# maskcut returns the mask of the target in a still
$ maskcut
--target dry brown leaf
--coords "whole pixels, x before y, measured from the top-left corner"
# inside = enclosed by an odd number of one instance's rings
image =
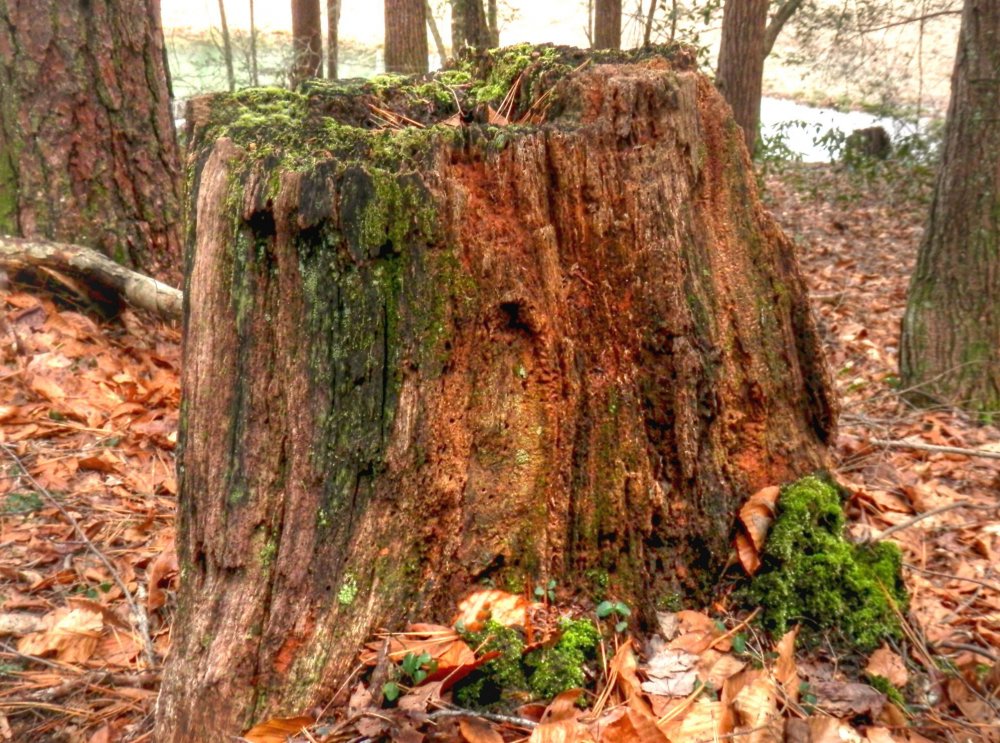
[[[641,682],[640,689],[650,694],[671,697],[686,697],[693,691],[699,676],[695,669],[700,657],[685,651],[667,648],[660,651],[652,657],[644,669],[650,680]]]
[[[251,743],[285,743],[288,737],[299,733],[313,724],[316,720],[308,715],[289,718],[274,718],[258,724],[243,734],[243,738]]]
[[[148,583],[148,590],[147,607],[150,613],[163,606],[166,602],[166,594],[163,588],[164,582],[171,583],[179,573],[179,566],[176,551],[172,541],[164,550],[160,552],[147,569]]]
[[[824,716],[813,716],[807,719],[810,743],[862,743],[863,740],[859,733],[846,723],[836,718]]]
[[[750,743],[781,743],[783,734],[778,713],[776,689],[773,680],[767,676],[761,674],[749,684],[740,690],[733,700],[733,705],[739,717],[742,727],[747,730],[746,740]]]
[[[721,654],[706,668],[702,665],[699,672],[699,677],[704,683],[716,688],[721,688],[724,682],[741,671],[746,667],[746,663],[730,654]]]
[[[874,718],[878,717],[886,700],[885,695],[866,684],[834,681],[822,681],[812,684],[812,690],[817,699],[816,705],[831,716],[838,718],[848,718],[864,715]]]
[[[785,700],[793,705],[798,701],[800,681],[794,655],[795,643],[799,627],[795,626],[792,630],[788,631],[775,646],[778,656],[776,660],[774,674],[782,690]]]
[[[469,717],[471,718],[460,718],[459,723],[459,728],[462,736],[466,743],[504,743],[503,738],[494,728],[482,719]]]
[[[46,625],[43,617],[34,614],[22,613],[2,613],[0,616],[0,635],[5,635],[22,636],[42,631]]]
[[[776,504],[780,493],[780,488],[776,486],[770,486],[762,489],[753,494],[740,509],[739,519],[751,540],[754,547],[759,551],[763,549],[770,527],[774,520]]]
[[[48,628],[40,632],[22,637],[18,643],[18,649],[21,653],[43,657],[49,655],[54,655],[58,660],[68,663],[81,663],[89,659],[96,649],[103,626],[103,618],[101,612],[81,607],[72,609],[64,608],[59,609],[47,616]]]
[[[568,719],[539,724],[533,731],[527,743],[585,743],[593,740],[587,728],[577,720]]]
[[[869,676],[880,676],[886,679],[893,685],[900,688],[905,687],[908,682],[908,673],[902,658],[887,646],[884,645],[872,653],[864,672]]]
[[[485,622],[491,619],[506,627],[528,625],[528,611],[538,608],[542,608],[542,604],[534,603],[522,596],[494,589],[481,589],[473,592],[459,603],[458,611],[452,622],[452,626],[462,622],[468,631],[479,631]]]
[[[599,732],[599,743],[665,743],[669,740],[663,732],[657,726],[654,719],[641,713],[634,709],[629,708],[609,725],[601,726]]]

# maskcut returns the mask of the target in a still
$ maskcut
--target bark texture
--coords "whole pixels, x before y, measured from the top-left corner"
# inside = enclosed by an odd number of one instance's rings
[[[597,49],[620,49],[621,41],[622,0],[596,0],[594,20],[594,29],[593,46]]]
[[[456,600],[483,578],[514,589],[549,578],[592,595],[595,581],[610,580],[611,591],[649,617],[656,599],[668,592],[706,590],[726,556],[733,516],[747,494],[822,466],[834,419],[826,371],[791,244],[761,208],[740,132],[713,86],[685,58],[594,64],[570,75],[583,58],[515,51],[529,61],[511,115],[514,120],[548,102],[546,123],[509,129],[476,125],[374,132],[361,129],[372,101],[426,124],[449,118],[455,109],[428,107],[412,89],[336,88],[288,97],[282,110],[302,119],[261,134],[217,122],[242,119],[245,107],[274,108],[273,92],[209,102],[190,115],[195,215],[187,289],[180,513],[181,606],[158,710],[158,741],[216,740],[278,710],[287,715],[323,699],[349,674],[358,646],[375,627],[399,627],[406,619],[448,619]]]
[[[902,324],[901,375],[905,388],[915,388],[913,396],[995,414],[1000,410],[1000,4],[983,0],[965,0],[942,158],[930,214],[909,290],[907,308]]]
[[[339,35],[339,23],[341,11],[341,0],[327,0],[327,78],[333,80],[338,79]]]
[[[88,245],[123,263],[176,284],[180,282],[180,179],[178,153],[170,108],[158,0],[94,0],[84,3],[55,0],[0,0],[0,233]]]
[[[426,23],[426,0],[385,0],[384,6],[385,18],[385,68],[387,72],[410,74],[426,73],[428,69],[428,47]]]
[[[307,79],[322,76],[323,49],[322,42],[322,26],[320,0],[292,0],[292,27],[294,58],[292,74],[292,84],[296,85]]]
[[[743,129],[748,152],[754,153],[759,123],[764,61],[766,56],[767,16],[770,0],[725,0],[720,50],[716,81],[717,86],[732,108],[735,120]]]
[[[452,54],[457,57],[463,49],[471,48],[481,51],[495,47],[499,44],[499,35],[495,17],[495,8],[491,7],[493,11],[493,16],[489,18],[482,0],[452,0],[451,4],[452,12]]]

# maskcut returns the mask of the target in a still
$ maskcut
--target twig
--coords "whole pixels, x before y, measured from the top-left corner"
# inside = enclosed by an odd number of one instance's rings
[[[981,656],[989,659],[995,663],[1000,662],[1000,656],[990,651],[975,645],[963,643],[956,643],[944,641],[936,643],[939,646],[953,649],[962,650],[977,654]]]
[[[870,443],[892,449],[906,449],[936,453],[955,454],[973,457],[978,457],[994,459],[1000,459],[1000,451],[993,451],[960,447],[944,446],[901,440],[890,440],[871,438]]]
[[[507,715],[456,708],[457,709],[443,709],[432,712],[427,715],[427,719],[434,719],[450,717],[468,717],[479,718],[498,723],[514,725],[526,729],[533,729],[538,726],[537,722],[526,718]]]
[[[895,533],[905,529],[924,519],[952,510],[959,508],[988,509],[995,508],[991,505],[970,503],[965,501],[960,501],[944,505],[916,515],[915,516],[900,523],[894,525],[883,531],[871,541],[877,541],[882,540]]]
[[[1000,594],[1000,585],[988,582],[980,579],[964,577],[943,572],[926,569],[904,562],[903,567],[925,574],[952,579],[979,585],[994,591]]]
[[[0,444],[8,456],[15,462],[26,478],[39,493],[60,512],[73,529],[77,536],[108,570],[112,578],[121,590],[136,620],[137,629],[143,643],[144,654],[151,669],[157,666],[155,653],[149,631],[148,619],[145,613],[134,599],[116,568],[87,536],[74,518],[53,495],[32,476],[16,453],[6,444]]]

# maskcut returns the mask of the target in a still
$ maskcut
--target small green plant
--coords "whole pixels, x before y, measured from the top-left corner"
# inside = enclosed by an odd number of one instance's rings
[[[556,598],[555,590],[557,586],[557,582],[553,579],[550,579],[544,587],[540,585],[536,586],[534,590],[534,595],[539,601],[548,600],[549,603],[554,603]]]
[[[612,618],[616,620],[614,627],[615,631],[619,633],[625,632],[628,628],[628,618],[631,614],[631,610],[628,605],[620,601],[613,602],[608,600],[604,600],[596,607],[595,612],[599,619],[605,619]]]
[[[15,492],[7,495],[0,511],[6,515],[14,515],[27,514],[41,509],[44,505],[40,496],[34,493],[28,492]]]
[[[438,664],[427,651],[418,655],[412,652],[406,654],[398,668],[398,672],[401,678],[408,679],[411,686],[417,686],[426,679],[429,675],[437,670]],[[393,702],[400,696],[401,690],[398,681],[393,680],[383,684],[382,691],[384,699],[389,702]]]

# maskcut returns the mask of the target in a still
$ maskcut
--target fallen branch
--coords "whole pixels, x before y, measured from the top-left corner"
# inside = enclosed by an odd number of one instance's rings
[[[960,508],[985,509],[993,509],[995,506],[983,504],[977,504],[964,501],[956,501],[916,515],[904,521],[894,525],[881,532],[873,541],[880,541],[893,534],[908,528],[912,526],[920,521],[948,511]]]
[[[172,319],[181,318],[183,296],[182,292],[152,278],[126,268],[93,249],[77,245],[10,237],[0,235],[0,268],[11,270],[38,269],[62,272],[86,280],[123,298],[136,307],[150,311],[161,317]]]
[[[877,446],[882,446],[886,448],[925,451],[934,453],[955,454],[973,457],[1000,459],[1000,451],[995,451],[947,446],[943,446],[903,440],[890,440],[871,438],[870,443]]]

